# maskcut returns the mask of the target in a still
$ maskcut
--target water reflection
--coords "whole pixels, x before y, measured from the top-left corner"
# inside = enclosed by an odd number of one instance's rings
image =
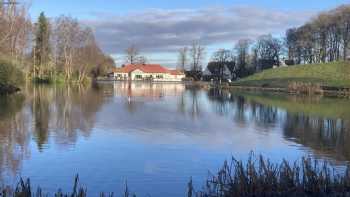
[[[350,122],[348,118],[350,111],[346,111],[350,103],[348,100],[338,99],[331,100],[334,106],[329,106],[330,100],[326,98],[304,97],[306,98],[292,96],[288,97],[284,95],[267,95],[238,93],[234,94],[228,91],[219,90],[213,89],[208,92],[209,98],[215,102],[215,111],[220,115],[224,114],[228,115],[228,112],[233,112],[234,122],[245,125],[246,123],[254,124],[260,128],[264,128],[268,131],[280,126],[285,138],[296,142],[304,146],[312,149],[314,153],[320,156],[325,156],[342,161],[350,161],[350,147],[347,145],[350,139]],[[340,110],[342,105],[345,109]]]
[[[21,165],[22,160],[30,156],[30,151],[28,147],[29,142],[28,121],[26,114],[22,109],[24,104],[24,97],[20,95],[17,95],[9,97],[4,97],[0,98],[0,163],[0,178],[2,179],[5,173],[16,174]]]
[[[208,164],[204,163],[199,170],[206,174],[211,162],[221,163],[222,152],[230,154],[239,152],[246,153],[260,145],[262,151],[277,151],[274,144],[289,150],[311,153],[315,156],[341,162],[350,161],[350,148],[347,144],[350,140],[350,104],[348,100],[337,99],[298,97],[280,95],[250,94],[214,89],[205,90],[182,84],[150,83],[129,83],[118,82],[114,83],[96,84],[90,87],[78,86],[30,86],[20,95],[0,98],[0,178],[4,179],[22,174],[29,174],[30,168],[43,168],[37,163],[52,159],[69,159],[62,170],[70,169],[67,176],[83,171],[89,173],[86,163],[92,162],[91,166],[104,165],[92,163],[111,159],[119,164],[120,169],[127,169],[125,176],[133,176],[137,178],[141,176],[154,180],[165,177],[148,177],[144,174],[149,172],[149,166],[158,164],[154,160],[165,160],[160,171],[175,171],[173,176],[180,176],[179,172],[189,166],[194,166],[195,159],[202,155]],[[131,158],[123,155],[135,151],[132,157],[145,159],[134,163],[146,163],[140,172],[133,169],[138,168],[123,160]],[[107,162],[103,177],[118,170]],[[193,171],[187,171],[183,178],[187,180],[192,175]],[[222,147],[211,151],[206,148],[211,145]],[[50,172],[43,170],[41,176],[49,176]],[[78,143],[83,138],[89,146]],[[73,150],[72,156],[67,149]],[[170,151],[165,154],[160,151]],[[70,164],[70,160],[76,161]],[[180,177],[169,177],[175,179]]]
[[[39,151],[43,151],[50,145],[49,138],[51,137],[59,145],[63,147],[75,143],[79,135],[87,137],[89,136],[95,122],[96,113],[105,102],[102,90],[97,85],[90,88],[75,86],[56,87],[46,86],[33,86],[27,88],[23,95],[17,95],[0,98],[0,153],[0,172],[15,175],[20,172],[23,159],[30,158],[31,149],[29,145],[32,138],[36,144]]]
[[[266,129],[271,128],[278,122],[278,108],[272,106],[266,105],[253,101],[247,100],[244,95],[236,94],[225,90],[215,89],[210,89],[208,92],[208,97],[211,101],[214,107],[217,114],[222,115],[230,116],[231,113],[233,113],[233,121],[237,124],[244,128],[247,124],[254,123],[258,126],[266,128]]]
[[[305,146],[313,149],[318,154],[325,155],[335,158],[336,160],[349,161],[350,157],[350,148],[349,143],[350,137],[349,122],[348,120],[323,118],[313,117],[306,116],[305,114],[295,114],[287,113],[285,122],[283,124],[284,135],[289,138]]]
[[[199,88],[195,88],[191,86],[185,86],[179,83],[146,83],[117,82],[113,84],[114,96],[124,98],[126,107],[130,113],[135,113],[142,110],[143,104],[146,102],[159,102],[166,99],[173,98],[178,99],[177,103],[178,109],[177,111],[183,114],[189,114],[193,120],[201,114],[200,107],[200,103],[199,99],[201,90]]]
[[[67,145],[75,143],[79,135],[87,137],[89,136],[95,122],[96,113],[101,107],[105,103],[102,89],[98,86],[92,86],[92,88],[76,86],[52,87],[48,86],[35,86],[28,88],[27,96],[30,106],[33,122],[33,134],[39,150],[42,150],[44,145],[48,143],[49,136],[53,136],[57,143],[63,145]]]

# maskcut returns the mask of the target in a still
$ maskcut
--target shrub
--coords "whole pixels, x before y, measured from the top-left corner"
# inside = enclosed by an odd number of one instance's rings
[[[4,58],[0,58],[0,84],[5,85],[10,85],[17,86],[24,82],[24,77],[23,73],[19,68],[19,67],[15,62]]]
[[[288,92],[293,93],[314,95],[312,94],[323,94],[323,90],[320,84],[309,83],[299,82],[292,82],[288,84]]]

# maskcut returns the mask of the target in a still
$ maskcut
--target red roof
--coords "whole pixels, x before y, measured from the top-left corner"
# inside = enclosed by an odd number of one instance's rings
[[[139,65],[141,66],[137,69],[139,69],[146,73],[167,73],[168,71],[169,70],[165,68],[160,65],[154,64],[149,64],[145,65]]]
[[[138,69],[146,73],[169,73],[173,75],[178,75],[181,73],[178,71],[174,70],[170,70],[161,66],[162,65],[156,64],[128,64],[121,68],[119,68],[114,70],[115,72],[124,73],[129,73],[133,71]]]
[[[178,70],[169,70],[168,72],[172,75],[183,75],[184,73]]]

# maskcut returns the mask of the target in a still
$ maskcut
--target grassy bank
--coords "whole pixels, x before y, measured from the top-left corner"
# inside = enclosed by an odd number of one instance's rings
[[[295,197],[318,196],[350,196],[350,170],[346,169],[341,173],[336,173],[336,170],[327,163],[321,162],[308,158],[302,158],[292,164],[286,161],[279,163],[273,163],[261,156],[255,156],[252,153],[247,161],[239,161],[233,158],[230,162],[225,162],[223,166],[216,175],[209,177],[203,190],[197,190],[193,187],[192,180],[188,183],[187,197],[195,196],[202,197],[224,197],[228,196],[237,197],[248,197],[257,196],[274,197],[291,196]],[[33,190],[29,179],[26,181],[20,181],[16,188],[12,189],[8,187],[1,190],[0,196],[17,197],[28,197],[35,196],[37,197],[50,196],[40,188]],[[61,189],[51,196],[62,197],[66,196],[75,197],[83,197],[88,196],[88,189],[80,185],[78,175],[74,181],[71,193],[64,193]],[[100,196],[122,196],[127,197],[136,195],[130,193],[127,184],[125,190],[118,195],[102,193]]]
[[[331,63],[320,64],[306,65],[298,65],[289,67],[285,67],[273,69],[269,69],[264,71],[240,80],[231,84],[234,86],[250,87],[273,88],[290,89],[294,90],[309,91],[308,88],[311,88],[316,91],[328,90],[331,91],[343,91],[345,87],[345,89],[350,88],[350,62],[335,62]]]

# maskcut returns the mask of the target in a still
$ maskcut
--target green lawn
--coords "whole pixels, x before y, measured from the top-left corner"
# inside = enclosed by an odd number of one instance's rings
[[[251,86],[255,86],[274,87],[283,88],[287,87],[290,82],[309,82],[325,86],[342,87],[350,87],[350,62],[334,62],[332,63],[321,64],[305,65],[301,65],[271,69],[266,70],[260,73],[258,73],[233,83],[233,85]]]

